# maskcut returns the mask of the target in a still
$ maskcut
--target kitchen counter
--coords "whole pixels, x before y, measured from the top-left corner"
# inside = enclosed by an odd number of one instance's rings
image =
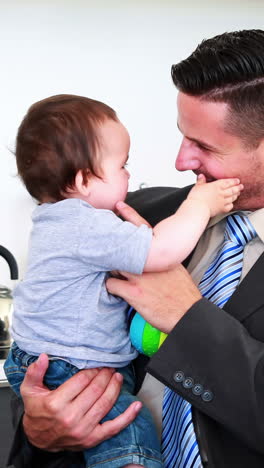
[[[4,362],[5,361],[0,359],[0,387],[6,387],[8,386],[8,382],[5,375],[3,368]]]
[[[5,377],[3,369],[3,365],[4,361],[0,359],[0,467],[4,467],[7,462],[7,458],[13,435],[11,419],[10,400],[11,400],[12,392]]]

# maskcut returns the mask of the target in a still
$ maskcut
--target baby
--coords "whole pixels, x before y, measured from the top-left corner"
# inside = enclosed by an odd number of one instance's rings
[[[118,119],[115,111],[103,103],[84,97],[69,95],[58,95],[40,101],[31,106],[19,128],[16,143],[16,157],[18,172],[28,191],[39,203],[32,215],[33,225],[30,239],[28,265],[24,280],[15,288],[12,332],[14,343],[5,364],[6,375],[15,392],[20,396],[20,387],[28,367],[42,352],[48,354],[50,362],[44,383],[53,390],[81,369],[104,366],[117,368],[124,377],[123,388],[116,404],[104,420],[112,419],[124,411],[135,398],[133,368],[130,362],[138,355],[130,342],[127,324],[127,305],[121,298],[110,295],[106,290],[105,281],[110,271],[119,270],[139,274],[143,272],[166,270],[183,261],[193,249],[211,217],[231,210],[243,187],[237,179],[227,179],[208,183],[201,177],[175,214],[162,221],[152,229],[143,224],[139,227],[121,220],[115,213],[116,202],[125,200],[128,188],[129,174],[126,168],[130,144],[128,132]],[[84,451],[86,467],[134,467],[143,466],[154,468],[163,467],[158,439],[151,416],[144,407],[136,420],[119,434],[98,446]]]

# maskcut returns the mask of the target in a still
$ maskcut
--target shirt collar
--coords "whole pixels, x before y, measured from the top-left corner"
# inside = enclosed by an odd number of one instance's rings
[[[253,212],[249,211],[241,211],[244,213],[248,216],[249,219],[257,233],[262,242],[264,243],[264,207]],[[230,213],[229,213],[218,215],[212,218],[209,222],[207,227],[209,228],[220,222],[220,221],[224,219],[231,214],[235,213],[236,212],[232,212]]]

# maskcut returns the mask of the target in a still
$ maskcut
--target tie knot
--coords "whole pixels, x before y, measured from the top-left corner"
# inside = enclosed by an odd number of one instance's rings
[[[257,234],[254,228],[249,220],[247,216],[242,213],[237,213],[228,216],[226,220],[225,236],[225,240],[228,240],[238,245],[244,246],[254,238]]]

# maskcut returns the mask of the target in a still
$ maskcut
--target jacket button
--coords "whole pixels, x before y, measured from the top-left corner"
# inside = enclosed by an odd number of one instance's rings
[[[181,371],[177,371],[173,376],[173,378],[177,383],[182,382],[185,378],[184,373]]]
[[[194,384],[194,380],[191,377],[187,377],[183,382],[182,384],[184,388],[188,389],[192,388]]]
[[[198,383],[199,384],[195,384],[192,389],[193,394],[198,396],[202,394],[204,390],[203,386],[202,385]]]
[[[212,401],[213,397],[213,393],[209,390],[205,390],[202,394],[201,397],[204,402],[208,402]]]

